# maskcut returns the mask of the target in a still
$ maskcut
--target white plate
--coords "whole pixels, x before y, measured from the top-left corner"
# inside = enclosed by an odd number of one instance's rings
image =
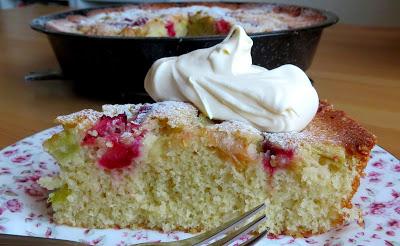
[[[42,148],[42,141],[61,129],[59,127],[55,127],[36,134],[18,142],[0,151],[0,233],[46,237],[74,240],[88,243],[94,245],[127,245],[140,242],[163,241],[171,241],[186,238],[191,235],[181,232],[162,233],[148,230],[106,229],[108,230],[76,228],[54,224],[51,220],[50,209],[46,203],[47,191],[39,186],[36,182],[41,176],[54,174],[59,170],[54,161]],[[360,187],[353,200],[356,205],[362,208],[365,222],[364,228],[352,223],[320,235],[304,239],[296,239],[286,236],[281,236],[276,238],[266,237],[257,245],[394,245],[400,245],[400,161],[379,146],[375,146],[370,160],[366,169],[366,175],[362,178]]]

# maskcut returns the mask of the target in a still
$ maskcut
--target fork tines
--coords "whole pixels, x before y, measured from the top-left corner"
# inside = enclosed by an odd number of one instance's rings
[[[200,246],[204,245],[217,246],[228,245],[247,234],[253,231],[257,228],[259,224],[263,223],[266,219],[266,215],[262,212],[266,207],[264,203],[259,205],[251,210],[227,222],[216,228],[196,236],[183,240],[173,242],[161,243],[152,243],[137,244],[143,246],[157,245],[164,246]],[[263,238],[267,234],[268,228],[259,234],[255,236],[249,238],[238,246],[244,246],[253,245]],[[241,225],[243,224],[258,213],[262,213],[262,215],[243,226]]]
[[[206,232],[195,237],[188,239],[190,244],[181,244],[184,245],[197,245],[195,246],[205,245],[211,242],[211,244],[209,244],[213,246],[228,245],[236,240],[241,237],[255,230],[258,226],[258,225],[266,220],[265,214],[258,217],[244,226],[240,227],[241,225],[255,215],[259,213],[265,209],[265,204],[263,203],[254,208],[246,213],[235,218],[212,230]],[[254,237],[240,245],[253,245],[262,238],[269,230],[265,230],[257,236]],[[218,239],[217,241],[213,242],[214,239]]]

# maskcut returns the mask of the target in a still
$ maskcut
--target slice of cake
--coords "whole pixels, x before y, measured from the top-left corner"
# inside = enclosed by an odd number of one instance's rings
[[[42,178],[39,183],[53,191],[49,197],[54,213],[54,219],[57,223],[90,228],[144,228],[198,232],[214,228],[234,216],[265,202],[267,221],[261,228],[269,227],[271,233],[298,236],[306,236],[324,232],[359,215],[350,202],[357,189],[371,150],[375,143],[375,137],[346,115],[325,102],[321,102],[314,118],[303,131],[295,133],[264,133],[249,125],[238,121],[211,121],[189,103],[168,101],[151,104],[104,105],[103,112],[86,110],[57,118],[57,122],[63,125],[64,130],[45,142],[44,147],[60,164],[59,176]]]

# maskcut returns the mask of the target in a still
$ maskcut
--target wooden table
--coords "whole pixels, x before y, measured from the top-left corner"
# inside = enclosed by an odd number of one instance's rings
[[[308,72],[314,80],[320,97],[327,99],[337,107],[342,109],[378,136],[379,145],[396,155],[400,157],[400,28],[382,28],[360,27],[339,24],[326,30],[323,36],[312,66]],[[62,7],[52,7],[35,5],[20,9],[6,10],[0,11],[0,148],[7,146],[20,139],[47,128],[53,126],[53,120],[57,115],[70,113],[85,108],[99,108],[104,102],[91,100],[79,97],[74,94],[67,82],[63,81],[34,82],[26,83],[23,78],[28,72],[59,67],[45,36],[30,30],[29,25],[31,19],[47,13],[62,10]]]

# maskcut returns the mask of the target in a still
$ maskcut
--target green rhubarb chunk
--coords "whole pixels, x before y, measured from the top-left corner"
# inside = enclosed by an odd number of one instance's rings
[[[49,201],[54,204],[55,203],[64,203],[66,200],[68,196],[71,192],[67,185],[63,185],[62,187],[51,193],[49,197]]]

